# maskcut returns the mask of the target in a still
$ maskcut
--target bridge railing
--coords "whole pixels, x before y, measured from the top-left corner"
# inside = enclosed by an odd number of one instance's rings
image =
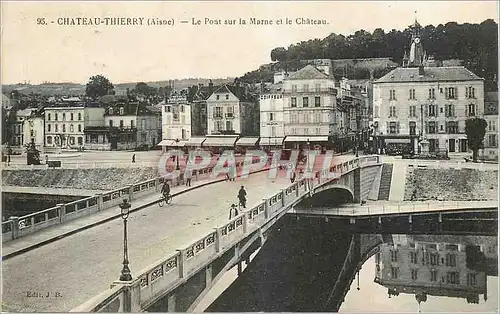
[[[123,198],[131,200],[143,197],[160,191],[164,178],[159,177],[141,182],[93,196],[85,198],[65,204],[58,204],[57,206],[19,217],[14,216],[3,222],[2,223],[2,242],[7,242],[57,224],[61,224],[74,219],[101,211],[116,206],[122,202]],[[212,175],[213,167],[197,170],[195,174],[192,178],[193,181],[207,179]],[[184,179],[172,178],[171,183],[172,187],[178,186],[184,184]]]
[[[356,204],[334,208],[314,208],[314,214],[336,215],[355,216],[368,215],[391,214],[414,213],[432,211],[443,211],[452,210],[471,209],[498,208],[498,202],[493,200],[486,200],[484,201],[423,201],[419,201],[396,204],[372,205],[362,205]],[[307,212],[307,210],[302,210],[299,212]]]
[[[208,234],[179,250],[175,253],[142,270],[135,277],[139,279],[129,284],[133,287],[139,286],[138,292],[140,295],[135,297],[142,305],[148,303],[160,291],[165,291],[170,287],[188,278],[197,272],[219,254],[230,248],[260,227],[267,223],[282,211],[311,191],[311,186],[308,179],[300,179],[274,195],[265,199],[256,206],[243,212]],[[89,301],[85,308],[79,307],[78,311],[96,312],[101,310],[108,305]],[[358,164],[346,162],[338,166],[346,168],[353,167]]]

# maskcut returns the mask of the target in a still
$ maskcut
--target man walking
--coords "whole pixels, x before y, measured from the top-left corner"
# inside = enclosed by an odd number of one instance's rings
[[[132,159],[132,163],[135,163],[135,154],[133,154]]]
[[[186,182],[186,186],[189,187],[191,186],[192,172],[192,170],[190,169],[186,169],[185,174]]]
[[[239,202],[241,207],[246,209],[246,199],[247,193],[243,186],[241,186],[240,191],[239,189],[238,196]]]

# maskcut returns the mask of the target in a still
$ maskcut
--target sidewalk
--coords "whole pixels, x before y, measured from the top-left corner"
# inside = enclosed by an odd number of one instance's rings
[[[120,217],[120,210],[119,206],[114,206],[97,213],[66,222],[62,224],[55,225],[2,244],[2,255],[5,260],[6,256],[11,257],[11,254],[17,255],[18,252],[21,253],[70,235],[75,233],[92,227],[112,220]],[[172,187],[171,193],[175,201],[175,196],[215,182],[224,182],[226,179],[213,179],[209,178],[201,181],[193,181],[191,187],[182,186]],[[130,211],[131,213],[150,205],[158,200],[160,196],[160,191],[139,199],[131,201],[132,207]]]

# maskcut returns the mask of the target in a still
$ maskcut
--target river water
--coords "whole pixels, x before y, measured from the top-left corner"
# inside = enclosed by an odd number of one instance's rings
[[[355,272],[350,281],[343,282],[343,289],[350,287],[340,303],[339,312],[473,312],[498,312],[498,236],[452,235],[409,235],[380,235],[380,242],[361,266],[358,276]],[[195,312],[210,311],[222,312],[231,311],[237,312],[250,311],[325,311],[321,302],[326,299],[320,295],[330,294],[325,289],[331,289],[341,268],[335,258],[331,259],[332,272],[325,271],[329,257],[320,257],[326,263],[310,262],[310,252],[303,248],[287,248],[288,253],[304,252],[304,265],[299,265],[301,259],[294,259],[293,264],[289,263],[290,255],[276,248],[294,243],[302,247],[307,240],[299,242],[295,241],[281,245],[269,239],[258,254],[253,253],[251,262],[238,278],[236,268],[227,272],[196,308]],[[274,274],[280,265],[289,269],[285,272],[287,277],[297,275],[293,280]],[[376,239],[378,235],[360,235],[362,243],[366,239]],[[345,255],[347,252],[331,252],[332,257]],[[274,241],[284,241],[282,237],[273,235]],[[298,270],[308,274],[302,276]],[[275,283],[281,280],[289,283]],[[302,299],[301,294],[309,295]],[[266,251],[266,246],[272,249]]]

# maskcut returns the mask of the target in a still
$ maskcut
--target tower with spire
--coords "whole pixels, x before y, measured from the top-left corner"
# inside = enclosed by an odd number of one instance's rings
[[[426,59],[426,55],[421,39],[421,33],[422,27],[415,18],[415,22],[409,27],[412,32],[412,34],[409,53],[405,52],[403,59],[403,67],[418,67],[423,66]]]

